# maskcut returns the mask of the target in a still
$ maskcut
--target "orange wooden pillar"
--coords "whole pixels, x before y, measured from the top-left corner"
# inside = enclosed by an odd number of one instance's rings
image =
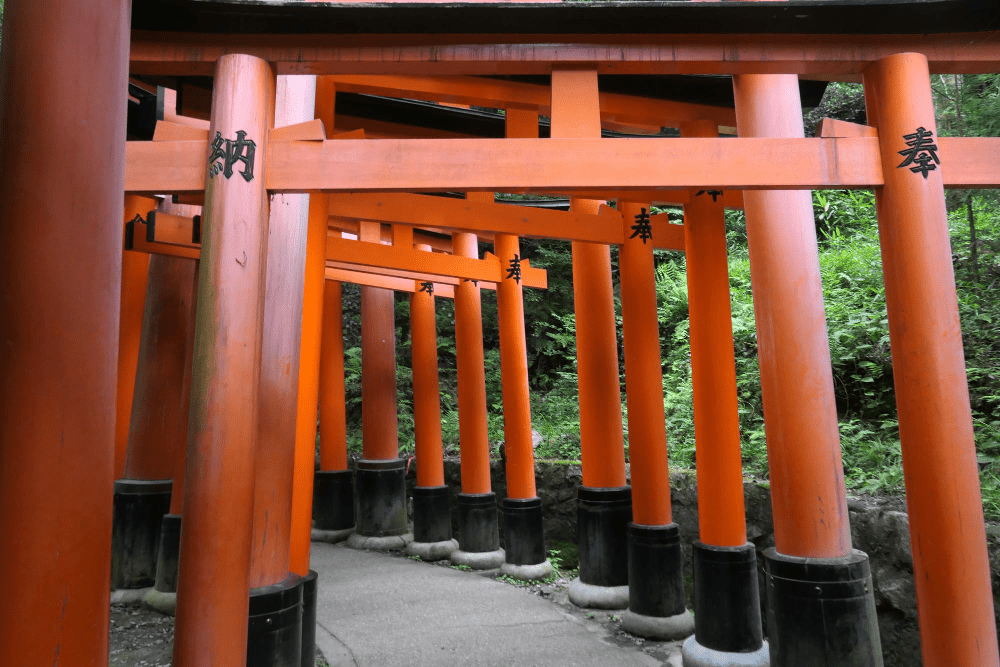
[[[915,52],[886,57],[865,69],[864,78],[869,123],[879,129],[884,186],[876,190],[881,247],[910,530],[923,660],[927,667],[947,665],[998,665],[998,650],[977,463],[941,172],[950,168],[950,160],[959,157],[937,152],[935,118],[926,57]]]
[[[155,581],[162,517],[170,511],[173,476],[178,458],[186,446],[190,388],[190,358],[193,329],[196,267],[194,261],[185,258],[157,255],[149,258],[148,287],[136,375],[127,454],[123,478],[115,482],[112,540],[112,585],[114,589],[142,589],[151,586]],[[118,595],[126,599],[130,596],[123,590]]]
[[[348,538],[347,545],[358,548],[403,550],[409,540],[405,488],[405,466],[398,454],[398,432],[394,308],[394,291],[362,285],[361,289],[362,377],[362,405],[363,455],[356,467],[355,486],[356,532]],[[359,225],[359,240],[377,243],[381,241],[381,224],[364,222]]]
[[[134,251],[124,251],[122,257],[117,396],[116,413],[114,479],[119,479],[123,476],[128,439],[135,379],[144,311],[150,255]],[[124,219],[126,224],[137,216],[143,217],[155,207],[155,199],[128,194],[125,198],[125,214]]]
[[[882,664],[867,555],[851,548],[851,543],[812,204],[809,191],[748,191],[744,194],[772,496],[776,546],[765,553],[770,617],[768,630],[772,665],[801,665]],[[741,75],[733,78],[740,137],[803,137],[803,131],[797,77],[793,75]],[[815,597],[804,603],[799,595],[803,581],[814,587]]]
[[[702,190],[683,207],[689,310],[691,359],[697,463],[699,540],[693,543],[693,560],[695,608],[702,611],[695,616],[695,633],[683,646],[685,660],[724,664],[765,665],[769,662],[768,648],[763,640],[755,546],[747,541],[729,283],[724,207],[720,198]],[[717,124],[706,121],[682,123],[681,132],[684,137],[718,137]]]
[[[455,334],[460,442],[462,492],[457,497],[459,548],[450,555],[452,564],[466,565],[474,569],[490,569],[499,567],[504,562],[504,553],[499,544],[498,519],[495,494],[491,488],[481,304],[479,286],[466,278],[455,289]],[[458,256],[479,258],[477,235],[469,233],[455,233],[453,237],[453,253]],[[493,202],[493,193],[468,193],[466,199],[483,202]]]
[[[444,479],[444,475],[435,307],[434,284],[426,281],[418,290],[410,295],[410,312],[415,450],[417,466],[417,478],[413,493],[413,527],[414,541],[407,546],[407,554],[426,560],[438,560],[449,557],[458,547],[458,542],[452,536],[451,507],[451,492]],[[415,249],[430,252],[431,246],[417,244]]]
[[[581,576],[570,586],[570,600],[580,606],[624,608],[628,606],[627,523],[632,520],[631,490],[626,481],[619,373],[610,252],[608,246],[573,241],[573,275],[580,413],[583,483],[578,492],[578,539]],[[596,70],[556,70],[552,71],[552,102],[551,135],[553,139],[564,138],[599,137],[601,128]],[[571,199],[571,211],[597,214],[601,201]]]
[[[206,188],[193,367],[173,661],[177,667],[206,665],[241,667],[247,662],[249,579],[254,523],[254,460],[258,434],[258,405],[268,231],[269,201],[265,187],[267,134],[272,125],[275,77],[269,63],[252,56],[235,54],[222,56],[216,65],[210,134],[224,156],[211,153],[206,167]]]
[[[250,589],[247,667],[266,667],[277,664],[297,665],[301,663],[303,623],[301,612],[304,576],[291,570],[292,514],[300,376],[300,354],[303,335],[306,254],[310,196],[303,194],[275,194],[271,196],[258,408],[258,435],[256,452],[253,544],[249,577]],[[274,127],[282,127],[311,120],[314,115],[315,78],[311,76],[278,76],[276,83]],[[308,574],[308,545],[306,541],[305,569]]]
[[[633,521],[628,524],[627,540],[628,552],[629,607],[622,618],[623,628],[634,634],[663,639],[677,639],[691,635],[695,621],[686,608],[683,579],[683,564],[679,528],[672,520],[654,262],[649,205],[620,201],[624,239],[619,256],[630,453],[632,476]]]
[[[314,528],[310,531],[312,540],[331,542],[343,541],[355,530],[353,474],[348,467],[344,371],[342,283],[325,279],[325,247],[328,231],[327,197],[319,193],[310,195],[310,233],[307,262],[307,293],[304,316],[315,316],[319,319],[309,321],[318,327],[304,325],[303,336],[310,330],[317,336],[308,346],[317,356],[311,363],[318,375],[300,374],[300,397],[297,482],[307,471],[313,484],[313,492],[307,495],[303,484],[303,501],[310,500]],[[316,97],[316,117],[322,120],[329,134],[334,126],[336,91],[332,77],[322,76],[317,78]],[[320,467],[315,471],[316,427],[317,403],[319,415],[319,431]],[[308,349],[304,339],[303,354]],[[300,564],[307,567],[307,560]]]
[[[502,502],[505,531],[505,563],[500,567],[503,574],[525,580],[543,579],[552,573],[552,565],[547,561],[544,539],[542,502],[536,492],[530,397],[525,334],[523,291],[519,276],[521,256],[518,238],[510,235],[496,234],[494,244],[495,252],[507,274],[497,289],[506,467],[507,497]],[[538,138],[538,112],[511,108],[506,110],[506,137],[511,138]]]
[[[0,75],[0,179],[0,338],[0,370],[4,428],[0,429],[0,586],[13,602],[0,611],[0,636],[8,664],[90,666],[107,665],[111,535],[118,335],[121,277],[125,120],[123,99],[128,71],[129,3],[122,0],[99,0],[95,2],[10,0],[6,3]]]
[[[346,539],[355,529],[353,474],[348,465],[346,413],[344,371],[343,324],[342,286],[340,282],[327,280],[324,287],[324,296],[319,388],[320,469],[315,474],[313,540],[336,542]]]
[[[166,614],[174,615],[176,611],[176,597],[184,480],[186,460],[194,336],[196,315],[198,279],[200,260],[193,260],[192,276],[189,287],[191,291],[189,302],[191,310],[186,322],[186,349],[184,362],[184,394],[180,400],[184,408],[182,415],[183,424],[178,430],[178,443],[174,450],[174,459],[171,465],[172,478],[169,512],[162,517],[156,561],[156,573],[154,586],[143,597],[143,604]],[[202,207],[176,204],[165,201],[159,205],[162,212],[189,217],[202,214]]]

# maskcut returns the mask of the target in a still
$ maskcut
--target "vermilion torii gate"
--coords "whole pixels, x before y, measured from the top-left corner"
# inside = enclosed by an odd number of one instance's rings
[[[854,2],[721,3],[495,4],[333,7],[320,3],[136,3],[129,47],[129,3],[7,0],[0,83],[0,180],[3,386],[5,422],[0,448],[0,585],[23,605],[2,614],[0,638],[18,664],[103,664],[107,658],[107,605],[121,275],[122,193],[195,195],[204,202],[183,526],[191,556],[181,558],[175,664],[245,664],[253,525],[257,394],[262,340],[269,194],[325,193],[323,223],[343,193],[528,192],[571,194],[574,214],[596,236],[602,217],[587,200],[619,199],[628,217],[652,201],[685,203],[684,245],[694,273],[705,271],[704,293],[691,292],[695,384],[729,394],[729,371],[701,366],[709,348],[729,359],[721,300],[718,208],[689,194],[707,188],[745,192],[777,545],[766,555],[772,664],[878,664],[880,657],[866,556],[851,547],[808,190],[820,188],[873,188],[877,198],[924,660],[927,665],[998,664],[983,520],[942,188],[995,186],[1000,139],[937,138],[927,74],[996,71],[1000,42],[996,8],[953,0]],[[335,75],[346,85],[366,85],[364,76],[405,96],[548,113],[554,119],[551,138],[458,139],[424,138],[307,139],[273,132],[276,74]],[[665,453],[655,410],[646,405],[642,455],[658,472],[626,489],[611,417],[585,413],[608,442],[585,441],[581,517],[592,507],[630,507],[629,554],[673,559]],[[715,573],[745,571],[748,559],[735,482],[737,437],[732,422],[710,437],[701,423],[698,447],[703,506],[696,594],[711,596]],[[203,137],[127,143],[120,101],[128,76],[214,76],[209,132]],[[683,105],[654,105],[643,115],[597,90],[597,75],[733,74],[739,139],[718,138],[696,121],[726,122]],[[589,279],[604,281],[601,244],[621,242],[629,267],[626,355],[630,408],[649,381],[648,258],[625,231],[636,218],[608,216],[618,228],[573,253]],[[826,137],[802,139],[795,77],[864,81],[871,127],[831,124]],[[441,262],[494,276],[501,263],[456,256],[421,263],[428,251],[339,239],[325,246],[368,250],[377,266],[421,272]],[[579,342],[581,366],[594,363],[593,381],[581,379],[581,406],[601,404],[601,370],[610,366],[605,308],[576,300],[595,324]],[[685,657],[693,664],[750,649],[754,620],[737,613],[751,640],[733,648],[703,623],[713,617],[700,597],[698,627]],[[598,139],[599,123],[664,125],[668,119],[682,128],[683,138]],[[312,224],[305,269],[315,305],[325,224]],[[300,577],[308,573],[307,544],[295,540],[274,571]],[[495,75],[550,75],[549,95],[527,84],[477,78]],[[631,610],[640,622],[684,616],[650,602]],[[645,586],[643,565],[629,563],[629,584]],[[66,211],[83,234],[65,234]],[[292,513],[305,502],[292,486]],[[581,583],[611,590],[614,580]],[[597,537],[619,529],[594,524]]]

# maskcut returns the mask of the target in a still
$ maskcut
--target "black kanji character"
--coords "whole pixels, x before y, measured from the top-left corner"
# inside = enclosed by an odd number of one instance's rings
[[[434,291],[434,287],[433,283],[429,281],[425,281],[420,283],[420,287],[419,292],[425,292],[433,296]]]
[[[903,136],[908,148],[897,153],[906,157],[896,168],[906,167],[915,163],[910,169],[912,173],[921,173],[925,180],[929,172],[935,170],[940,161],[937,154],[938,147],[933,142],[933,132],[927,130],[923,127],[918,127],[915,133]]]
[[[642,208],[641,213],[634,216],[636,224],[630,227],[634,231],[629,238],[635,238],[638,236],[645,246],[647,240],[652,239],[652,230],[649,213],[646,208]]]
[[[707,193],[709,195],[712,197],[713,203],[717,202],[719,196],[722,196],[723,192],[720,190],[701,190],[696,193],[696,197]]]
[[[209,160],[210,167],[209,174],[211,178],[221,172],[227,179],[232,176],[234,164],[241,161],[244,165],[241,175],[248,183],[254,179],[254,167],[256,143],[252,140],[246,139],[246,131],[239,130],[235,140],[224,139],[218,130],[211,146],[212,150]],[[222,160],[221,164],[216,161]]]
[[[516,283],[519,283],[521,276],[521,261],[518,254],[515,254],[509,262],[506,279],[514,279]]]

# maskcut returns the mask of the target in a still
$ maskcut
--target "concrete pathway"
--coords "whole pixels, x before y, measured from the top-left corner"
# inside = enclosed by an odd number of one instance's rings
[[[332,667],[453,666],[471,667],[570,666],[680,666],[679,645],[658,643],[655,651],[641,645],[617,645],[613,633],[582,611],[575,612],[527,591],[486,577],[399,556],[350,549],[342,545],[312,544],[312,566],[319,574],[317,643]]]

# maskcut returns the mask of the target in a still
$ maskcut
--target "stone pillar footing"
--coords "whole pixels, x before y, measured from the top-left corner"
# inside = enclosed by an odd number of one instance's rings
[[[579,578],[581,583],[599,587],[628,587],[627,525],[632,519],[631,487],[600,488],[580,486],[578,490],[577,511],[577,535],[580,572]]]
[[[127,479],[121,479],[114,482],[112,541],[111,589],[131,589],[148,588],[154,584],[158,555],[162,517],[169,511],[172,483],[170,479],[150,481]]]
[[[474,570],[490,570],[499,568],[504,562],[505,554],[503,549],[498,549],[490,551],[476,552],[470,552],[459,549],[452,552],[449,558],[452,565],[469,567]]]
[[[547,563],[544,538],[542,501],[538,497],[523,499],[508,498],[503,499],[501,505],[504,518],[506,563],[511,566],[538,566]]]
[[[349,470],[325,471],[321,470],[314,472],[313,514],[313,527],[319,531],[341,533],[355,528],[355,518],[353,473]]]
[[[356,528],[353,527],[341,530],[326,530],[312,529],[310,538],[312,542],[321,542],[335,544],[346,540],[355,533]]]
[[[756,552],[754,545],[749,543],[738,547],[724,547],[708,545],[696,540],[693,544],[693,568],[695,608],[704,611],[695,617],[695,642],[692,647],[700,656],[730,653],[741,656],[759,652],[764,645],[762,631]],[[741,661],[721,664],[743,665]]]
[[[311,570],[302,580],[302,614],[301,647],[301,667],[316,667],[316,641],[318,574]]]
[[[293,575],[279,584],[250,589],[247,652],[247,667],[300,666],[302,662],[303,578]]]
[[[355,479],[355,505],[356,535],[348,539],[349,546],[355,537],[377,537],[402,536],[408,532],[405,486],[405,464],[401,458],[386,460],[370,460],[362,459],[357,462]]]
[[[547,560],[537,564],[525,565],[512,564],[509,562],[504,562],[500,567],[500,574],[524,581],[536,581],[543,580],[554,574],[555,571],[550,562]]]
[[[694,619],[686,609],[683,579],[683,559],[678,525],[674,523],[660,526],[638,525],[630,522],[627,527],[627,535],[629,579],[629,613],[623,617],[623,627],[633,634],[661,639],[679,639],[690,635],[694,630]]]
[[[451,518],[451,492],[449,486],[425,487],[417,487],[413,489],[412,502],[414,543],[440,543],[452,541]]]
[[[405,551],[407,547],[413,540],[413,536],[410,532],[401,535],[379,536],[366,536],[356,532],[347,537],[346,544],[349,548],[377,551]]]
[[[574,578],[568,588],[568,595],[570,602],[579,607],[586,608],[609,609],[626,609],[629,604],[629,585],[613,586],[601,586],[584,583],[580,578]]]
[[[631,634],[646,638],[668,641],[676,640],[690,636],[694,629],[695,622],[693,614],[687,610],[671,616],[647,616],[628,609],[622,613],[622,629]]]
[[[698,643],[695,636],[691,636],[684,643],[682,647],[682,667],[769,667],[769,648],[767,642],[763,640],[761,648],[755,651],[744,653],[718,651],[705,647]]]
[[[804,665],[819,667],[853,667],[857,665],[879,667],[883,665],[871,575],[867,555],[857,550],[842,558],[825,559],[805,558],[782,555],[772,548],[765,551],[765,576],[769,606],[767,626],[772,667],[790,667]]]
[[[453,538],[448,540],[436,542],[420,542],[414,541],[409,543],[406,548],[406,553],[410,556],[418,557],[426,561],[432,561],[443,560],[451,557],[452,553],[459,549],[459,545],[457,540]]]
[[[496,504],[496,494],[492,492],[478,494],[470,494],[460,493],[457,497],[457,511],[460,551],[471,553],[477,553],[496,552],[500,550],[498,526],[498,514]]]

